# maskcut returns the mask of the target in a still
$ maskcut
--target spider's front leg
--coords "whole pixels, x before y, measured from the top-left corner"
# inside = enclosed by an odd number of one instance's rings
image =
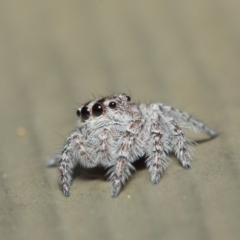
[[[133,121],[132,121],[127,128],[126,132],[122,138],[121,139],[121,143],[117,153],[117,159],[113,166],[109,169],[110,175],[110,179],[112,183],[111,192],[111,196],[116,198],[120,191],[122,186],[131,175],[131,170],[134,170],[134,168],[130,162],[130,157],[132,153],[132,149],[136,138],[142,128],[144,120],[140,119],[137,120]]]
[[[70,136],[67,140],[66,144],[65,144],[61,153],[59,156],[59,167],[60,177],[59,184],[63,192],[64,196],[69,197],[70,195],[70,187],[72,183],[72,176],[73,170],[79,160],[81,162],[79,163],[87,168],[90,168],[95,166],[94,162],[90,157],[86,150],[86,147],[83,142],[81,133],[77,130],[75,130]]]

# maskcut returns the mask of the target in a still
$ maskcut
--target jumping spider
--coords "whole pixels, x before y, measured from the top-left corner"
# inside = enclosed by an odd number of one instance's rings
[[[47,163],[47,166],[58,166],[60,174],[60,185],[63,193],[66,197],[70,196],[70,186],[72,182],[72,175],[74,167],[79,163],[86,168],[92,168],[98,166],[102,166],[109,169],[108,172],[111,183],[111,196],[116,198],[120,191],[122,186],[130,176],[134,168],[132,164],[140,158],[146,156],[146,164],[151,176],[151,180],[153,184],[157,184],[164,170],[167,168],[169,160],[167,154],[173,150],[184,168],[191,169],[190,160],[191,158],[189,146],[189,142],[186,138],[183,128],[187,127],[204,133],[208,135],[212,138],[216,137],[217,133],[209,128],[200,121],[197,120],[187,113],[165,105],[161,103],[141,104],[136,104],[125,94],[116,94],[90,101],[82,105],[76,112],[79,118],[78,125],[67,140],[61,152]]]

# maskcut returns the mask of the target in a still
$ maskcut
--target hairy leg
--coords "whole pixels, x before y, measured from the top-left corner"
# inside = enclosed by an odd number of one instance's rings
[[[160,180],[160,178],[163,172],[167,167],[168,166],[167,155],[168,151],[170,151],[169,140],[165,132],[165,127],[161,117],[158,113],[154,112],[152,115],[151,123],[150,140],[150,145],[148,151],[147,166],[151,175],[151,180],[153,184],[157,184]]]
[[[186,112],[176,109],[172,107],[161,104],[158,104],[159,108],[159,110],[168,115],[172,117],[178,121],[182,122],[186,127],[190,127],[195,130],[198,131],[199,131],[208,135],[212,138],[214,138],[218,136],[218,133],[208,127],[201,121],[196,119]]]
[[[177,157],[180,161],[185,169],[191,169],[190,161],[191,157],[191,153],[189,145],[184,132],[173,118],[169,117],[165,117],[166,120],[165,121],[171,133],[172,137],[172,144],[170,144],[174,147],[175,153]]]
[[[70,195],[70,188],[72,181],[72,173],[74,168],[78,162],[85,167],[88,168],[94,167],[95,165],[94,161],[92,160],[87,152],[83,142],[82,140],[82,136],[79,131],[75,130],[70,136],[67,140],[66,144],[64,146],[59,158],[59,166],[60,178],[59,183],[64,195],[67,197],[71,196]]]
[[[112,183],[111,192],[111,196],[116,198],[120,191],[122,186],[131,175],[131,170],[135,170],[131,163],[130,162],[130,157],[132,153],[132,148],[135,143],[135,140],[141,129],[143,125],[143,121],[142,119],[138,119],[136,120],[131,122],[127,129],[126,133],[124,135],[121,139],[121,140],[117,154],[117,159],[112,165],[112,166],[109,171],[110,175],[110,178],[109,178]]]

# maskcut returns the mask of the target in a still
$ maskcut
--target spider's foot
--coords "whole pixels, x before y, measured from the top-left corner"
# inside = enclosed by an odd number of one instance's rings
[[[55,158],[48,160],[45,164],[46,167],[54,167],[58,166],[58,160],[57,162]]]
[[[114,180],[112,183],[111,193],[111,197],[114,198],[116,198],[118,195],[121,189],[121,184],[120,180]]]
[[[65,186],[64,185],[62,190],[65,197],[69,197],[70,195],[70,191],[69,187]]]
[[[220,134],[212,130],[211,131],[210,129],[209,134],[211,138],[215,138]]]
[[[182,163],[183,167],[187,170],[190,170],[191,168],[191,166],[189,162],[184,162]]]
[[[160,176],[161,177],[160,173],[156,172],[154,173],[152,173],[151,176],[151,180],[153,184],[158,184],[160,180]]]

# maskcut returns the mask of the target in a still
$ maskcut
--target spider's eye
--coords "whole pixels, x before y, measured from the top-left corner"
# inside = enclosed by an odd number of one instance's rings
[[[132,100],[131,99],[128,95],[127,97],[127,100],[128,102]]]
[[[80,117],[81,113],[82,112],[78,109],[76,112],[77,116]]]
[[[77,115],[79,112],[79,116],[80,114],[83,120],[87,120],[89,118],[90,114],[90,113],[87,107],[85,106],[81,109],[81,113],[80,110],[77,111]]]
[[[113,109],[116,108],[116,102],[113,102],[113,101],[109,103],[109,107]]]
[[[99,103],[95,103],[92,108],[92,114],[96,117],[97,117],[101,116],[103,112],[103,108],[102,107]]]

